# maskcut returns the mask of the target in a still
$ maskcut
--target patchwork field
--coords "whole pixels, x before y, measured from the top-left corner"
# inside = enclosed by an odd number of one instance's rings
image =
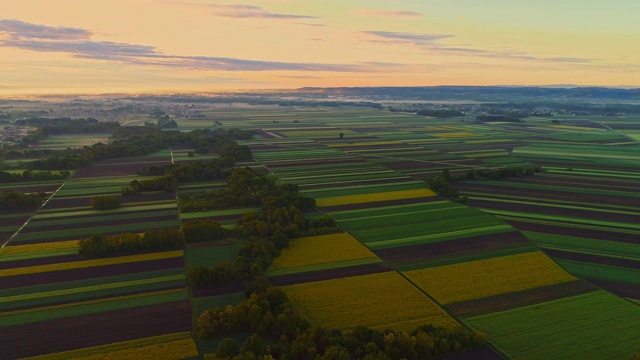
[[[254,106],[225,104],[203,112],[203,118],[176,117],[180,131],[213,127],[213,119],[226,126],[257,130],[254,138],[240,142],[250,147],[256,160],[238,164],[298,186],[303,195],[314,198],[319,208],[313,216],[330,215],[346,233],[294,239],[266,272],[270,282],[283,288],[298,309],[313,323],[348,330],[360,325],[408,330],[424,324],[468,327],[485,333],[492,345],[488,358],[630,358],[639,348],[640,292],[640,174],[636,165],[640,153],[634,119],[559,116],[555,118],[531,117],[522,122],[476,122],[474,115],[440,119],[359,107]],[[7,239],[16,234],[0,254],[0,359],[43,355],[47,358],[191,358],[215,351],[214,344],[191,338],[192,317],[210,307],[238,303],[242,298],[243,283],[230,283],[195,291],[190,297],[185,281],[185,267],[213,265],[222,261],[234,262],[242,239],[189,244],[185,250],[87,260],[78,255],[78,240],[96,234],[121,233],[180,226],[182,220],[214,219],[231,228],[243,214],[260,208],[248,207],[178,214],[175,194],[155,192],[124,198],[120,209],[99,211],[89,208],[90,197],[120,193],[142,167],[215,158],[213,154],[189,156],[189,149],[175,149],[141,157],[103,161],[79,170],[67,181],[15,184],[23,191],[57,191],[47,204],[36,212],[0,213],[0,235]],[[427,180],[447,169],[453,177],[477,174],[480,179],[454,180],[452,185],[468,198],[467,204],[450,202],[428,189]],[[507,167],[538,167],[535,174],[489,179],[489,170]],[[223,181],[181,184],[180,195],[227,187]],[[142,124],[151,117],[130,118],[128,125]]]
[[[99,164],[97,172],[87,168],[77,172],[60,187],[44,206],[31,217],[0,252],[0,326],[4,335],[0,341],[1,358],[16,358],[69,351],[81,348],[91,348],[80,354],[96,357],[105,352],[113,352],[113,357],[138,351],[156,354],[164,348],[176,346],[191,357],[195,347],[191,339],[158,339],[139,345],[133,340],[191,331],[191,311],[185,284],[184,256],[181,250],[96,259],[86,259],[78,254],[78,240],[97,234],[137,232],[179,225],[175,200],[170,194],[150,193],[123,199],[122,207],[114,210],[92,210],[89,205],[90,198],[98,194],[119,194],[136,176],[100,176],[104,172]],[[139,159],[126,159],[117,163],[124,168],[140,168]],[[25,332],[44,340],[35,344],[24,336]],[[130,351],[125,343],[109,346],[109,344],[133,341]],[[57,358],[65,358],[71,354],[63,353]]]

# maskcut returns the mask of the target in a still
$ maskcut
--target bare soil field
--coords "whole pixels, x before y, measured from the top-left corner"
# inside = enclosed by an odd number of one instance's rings
[[[454,240],[400,247],[377,250],[376,254],[382,259],[395,265],[404,265],[414,263],[466,255],[484,253],[502,249],[506,249],[529,245],[529,241],[518,230],[514,232],[484,235]]]
[[[0,359],[15,359],[88,347],[179,332],[191,331],[192,326],[190,304],[186,301],[169,303],[62,319],[48,321],[24,325],[3,329],[3,333],[0,339]]]
[[[5,277],[0,277],[0,288],[6,289],[52,283],[62,281],[70,281],[97,278],[100,277],[146,272],[184,267],[184,259],[180,257],[173,258],[143,261],[128,263],[93,267],[76,269],[55,271]]]
[[[581,280],[577,280],[569,282],[506,294],[500,295],[448,305],[447,309],[454,314],[461,317],[472,317],[521,307],[571,296],[596,291],[600,289],[588,282]]]

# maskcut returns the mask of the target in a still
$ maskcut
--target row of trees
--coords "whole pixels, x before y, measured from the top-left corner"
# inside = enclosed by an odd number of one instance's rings
[[[259,175],[248,169],[236,169],[229,178],[229,188],[215,192],[209,192],[215,206],[225,207],[243,205],[260,205],[262,211],[258,213],[251,212],[244,215],[233,230],[234,235],[243,239],[243,243],[234,264],[224,263],[206,267],[188,269],[187,278],[191,286],[200,286],[234,280],[256,279],[262,276],[275,257],[279,256],[281,250],[288,246],[291,238],[332,233],[341,231],[328,215],[318,219],[306,219],[301,211],[315,208],[315,203],[313,199],[300,196],[298,186],[291,184],[277,185],[272,179],[264,175]],[[181,204],[183,211],[185,203],[190,204],[181,197]],[[197,209],[202,209],[201,203]]]
[[[236,140],[250,137],[254,133],[235,129],[197,130],[188,133],[184,133],[176,130],[166,131],[153,127],[116,127],[111,140],[108,144],[98,143],[80,148],[56,151],[46,150],[30,150],[4,149],[3,154],[9,155],[14,158],[22,158],[38,156],[46,156],[46,158],[24,163],[26,168],[36,170],[50,170],[54,169],[71,170],[90,165],[93,161],[123,157],[140,156],[171,147],[183,147],[202,148],[221,153],[223,157],[233,157],[237,160],[251,159],[251,153],[248,148],[237,144]]]
[[[272,178],[254,173],[249,167],[232,170],[228,177],[229,188],[215,191],[211,190],[195,194],[181,195],[179,199],[182,212],[206,211],[212,209],[243,206],[261,206],[264,211],[281,207],[294,206],[303,211],[315,208],[315,200],[311,198],[300,196],[298,186],[294,184],[287,184],[277,185]]]
[[[87,239],[80,240],[79,245],[79,253],[84,256],[92,258],[121,255],[142,252],[163,251],[180,249],[184,248],[185,244],[184,234],[178,228],[167,228],[158,230],[149,230],[142,234],[128,233],[105,236],[106,235],[95,235]]]
[[[43,135],[71,134],[90,133],[111,133],[121,126],[119,122],[101,122],[93,118],[79,119],[75,119],[67,117],[55,118],[40,118],[19,119],[15,121],[15,125],[24,126],[29,126],[38,127]]]
[[[181,228],[168,228],[156,230],[147,230],[144,234],[128,233],[105,236],[106,235],[95,235],[90,238],[81,240],[79,253],[84,256],[89,257],[100,257],[120,255],[133,253],[174,250],[185,248],[186,243],[191,243],[212,240],[220,240],[228,237],[231,234],[221,226],[219,222],[212,220],[199,220],[185,223]]]
[[[8,190],[0,193],[0,210],[32,209],[41,206],[46,199],[49,195],[43,192],[35,193],[27,193],[19,192],[12,190]]]
[[[464,174],[452,176],[448,169],[443,170],[441,174],[436,176],[431,177],[428,181],[429,188],[441,196],[453,201],[464,203],[468,200],[466,196],[460,196],[459,191],[451,184],[456,181],[475,180],[495,180],[512,177],[528,175],[532,175],[541,171],[540,167],[534,166],[524,166],[520,167],[509,167],[489,169],[470,169]]]
[[[31,181],[63,180],[67,178],[71,175],[69,171],[52,172],[50,171],[40,171],[24,170],[24,171],[17,173],[8,172],[4,171],[0,171],[0,183],[26,182]]]
[[[233,338],[227,337],[219,344],[214,359],[273,359],[280,358],[303,359],[426,359],[442,356],[455,351],[483,346],[486,342],[484,335],[461,328],[453,329],[423,325],[408,333],[391,330],[380,331],[361,326],[347,333],[334,329],[329,329],[309,324],[290,303],[286,295],[281,289],[266,284],[258,287],[257,292],[247,294],[247,298],[235,306],[228,306],[223,309],[215,308],[204,312],[196,319],[196,331],[200,337],[227,336],[247,331],[251,334],[240,346]]]
[[[96,210],[100,210],[115,209],[120,207],[121,203],[121,195],[99,195],[91,198],[89,204],[92,208]]]

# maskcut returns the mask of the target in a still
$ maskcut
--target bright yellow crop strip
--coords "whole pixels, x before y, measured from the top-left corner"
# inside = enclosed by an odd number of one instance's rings
[[[325,235],[300,238],[292,240],[288,248],[284,249],[279,257],[274,260],[272,266],[275,268],[286,268],[335,262],[376,257],[371,251],[348,233]]]
[[[160,344],[166,344],[184,340],[192,340],[190,332],[184,332],[180,333],[176,333],[120,342],[92,347],[50,354],[42,355],[30,358],[30,360],[55,360],[78,359],[97,354],[101,354],[122,351],[122,350],[140,348]]]
[[[331,328],[352,329],[358,325],[362,325],[378,329],[392,328],[396,330],[410,331],[414,329],[417,324],[430,324],[451,327],[460,325],[441,308],[396,272],[386,272],[375,274],[357,276],[339,279],[306,283],[282,287],[290,299],[299,307],[312,323]]]
[[[55,250],[76,249],[79,247],[79,240],[71,240],[67,241],[45,243],[25,245],[7,246],[0,251],[0,255],[10,255],[42,252]]]
[[[428,189],[415,189],[411,190],[403,190],[369,194],[364,194],[345,196],[320,198],[316,200],[316,205],[320,207],[336,206],[350,204],[357,204],[373,202],[395,200],[408,199],[422,197],[431,197],[436,196],[434,192]]]
[[[83,305],[95,304],[108,302],[115,301],[132,299],[145,297],[150,296],[161,295],[183,291],[186,289],[168,289],[170,290],[165,290],[141,293],[130,295],[117,296],[113,297],[70,303],[28,309],[5,312],[4,313],[0,312],[0,317],[4,316],[13,315],[36,312],[65,308],[78,306]]]
[[[111,258],[91,260],[54,264],[8,269],[0,270],[0,277],[13,276],[45,272],[49,272],[85,268],[108,265],[120,264],[144,261],[181,257],[183,256],[183,250],[178,250],[174,251],[125,256]]]
[[[195,342],[191,339],[185,339],[176,341],[140,347],[121,350],[109,353],[97,354],[79,358],[85,360],[116,360],[127,359],[146,360],[169,359],[184,359],[198,356],[198,351]]]
[[[589,131],[596,130],[593,128],[579,126],[563,125],[562,125],[551,125],[548,127],[552,128],[561,129],[580,130]]]
[[[540,251],[533,252],[475,261],[406,272],[405,275],[441,303],[448,304],[482,298],[571,281],[576,279],[567,273]]]

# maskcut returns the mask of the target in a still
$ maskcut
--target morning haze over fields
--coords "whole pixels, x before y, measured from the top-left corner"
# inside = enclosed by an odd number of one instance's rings
[[[0,359],[311,359],[484,359],[640,359],[640,47],[640,1],[365,0],[270,0],[241,2],[197,0],[0,0]]]

